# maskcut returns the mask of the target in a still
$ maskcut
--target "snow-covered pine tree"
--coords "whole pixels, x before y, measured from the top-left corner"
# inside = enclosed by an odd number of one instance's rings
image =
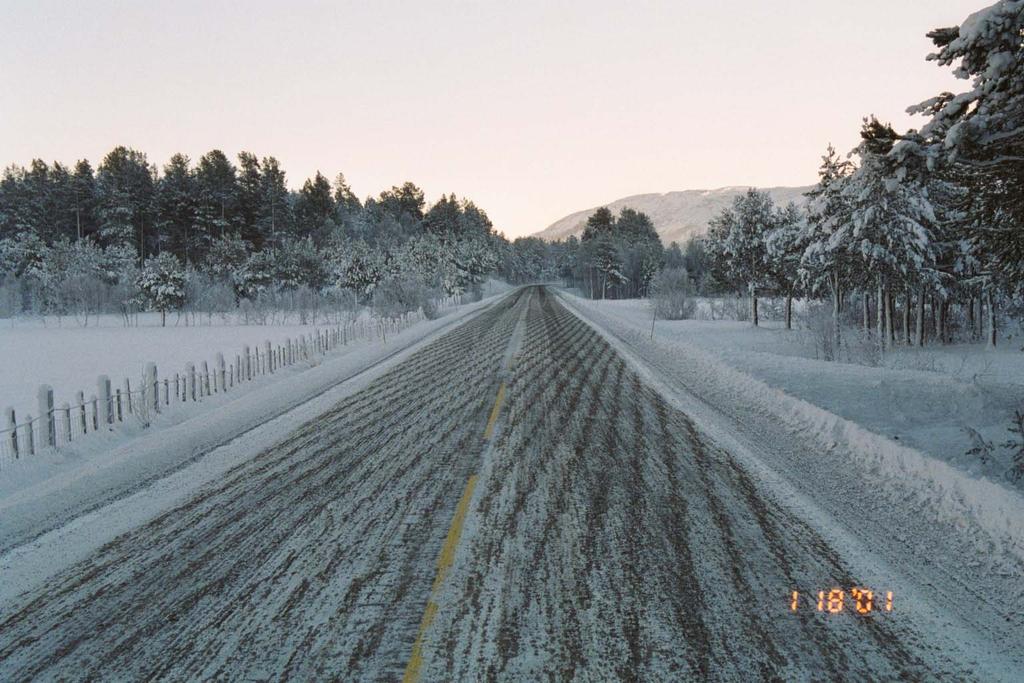
[[[622,272],[617,263],[611,242],[611,233],[614,229],[615,217],[607,207],[599,207],[588,219],[580,240],[580,265],[584,268],[590,299],[603,298],[607,288],[607,280],[610,273],[616,278]]]
[[[236,168],[222,151],[215,149],[202,156],[199,160],[195,173],[197,226],[199,231],[210,240],[221,238],[240,227],[241,219],[239,212],[239,193]]]
[[[126,244],[134,247],[140,260],[153,251],[157,241],[157,234],[152,221],[152,211],[155,170],[150,166],[144,153],[119,146],[106,155],[97,172],[96,186],[101,238],[103,245]]]
[[[216,277],[234,282],[236,274],[249,257],[249,243],[235,235],[230,234],[225,237],[213,240],[208,251],[204,266],[206,271]]]
[[[304,239],[285,239],[278,248],[274,250],[274,260],[276,268],[275,281],[278,286],[287,289],[306,287],[315,292],[321,291],[328,285],[329,277],[327,265],[323,257],[316,247],[312,239],[308,237]]]
[[[156,185],[155,202],[156,227],[162,243],[161,248],[170,251],[188,268],[192,263],[200,261],[204,256],[209,244],[209,235],[197,230],[198,208],[198,196],[197,187],[188,156],[175,153],[164,167],[163,172]]]
[[[906,177],[889,155],[898,137],[891,127],[870,116],[865,121],[861,133],[862,141],[855,151],[860,159],[860,165],[845,185],[844,192],[851,202],[851,220],[831,238],[843,243],[848,254],[858,257],[866,275],[877,288],[879,332],[883,347],[889,344],[893,336],[891,296],[894,289],[901,291],[913,284],[927,283],[934,288],[939,288],[932,231],[936,219],[926,186],[915,179]]]
[[[807,195],[808,199],[804,241],[806,246],[801,258],[800,273],[802,286],[817,295],[828,291],[832,304],[833,347],[836,351],[835,359],[839,358],[838,351],[841,347],[841,314],[845,293],[853,284],[854,264],[842,241],[842,235],[837,236],[850,221],[851,203],[843,187],[856,167],[839,156],[833,146],[829,145],[819,170],[819,181]]]
[[[792,329],[792,316],[793,300],[800,287],[800,270],[801,258],[807,246],[806,216],[802,210],[792,202],[777,211],[775,226],[765,237],[767,276],[774,289],[785,297],[784,312],[784,323],[787,330]]]
[[[624,206],[615,222],[614,235],[618,243],[622,261],[623,273],[627,286],[626,295],[632,297],[646,297],[651,280],[661,267],[664,260],[664,248],[651,220],[646,214]]]
[[[168,252],[164,252],[147,260],[143,267],[138,279],[138,286],[143,300],[147,306],[161,313],[161,325],[166,326],[166,312],[180,308],[185,303],[185,274],[182,265],[174,255]]]
[[[727,280],[746,287],[750,298],[750,309],[752,325],[759,326],[758,288],[765,286],[768,276],[767,236],[776,226],[778,218],[775,204],[767,192],[751,189],[746,193],[735,198],[730,208],[722,211],[710,224],[709,237],[715,241],[714,254]]]
[[[909,111],[930,117],[919,133],[900,142],[892,153],[907,169],[921,167],[942,173],[952,170],[970,190],[966,238],[972,243],[970,251],[980,264],[978,277],[983,280],[982,292],[988,308],[988,343],[996,343],[995,306],[999,289],[1020,297],[1024,295],[1024,195],[1020,190],[1024,181],[1024,0],[1001,0],[968,16],[960,26],[940,28],[928,33],[938,50],[927,58],[945,67],[952,66],[954,75],[970,83],[969,88],[957,94],[946,92],[911,107]]]
[[[260,165],[258,159],[255,154],[244,151],[238,154],[239,165],[237,174],[239,226],[241,237],[249,243],[253,249],[261,249],[264,241],[259,222],[262,200],[262,181]]]
[[[256,299],[267,292],[271,292],[276,286],[278,273],[276,256],[273,249],[268,248],[250,253],[244,264],[235,271],[235,287],[239,297],[250,299]]]
[[[281,239],[289,234],[292,228],[292,214],[289,192],[287,188],[285,174],[275,157],[265,157],[260,163],[260,181],[258,214],[256,223],[264,242],[273,246]]]
[[[70,191],[71,209],[74,215],[76,234],[78,239],[95,235],[97,229],[96,224],[95,206],[96,200],[96,185],[93,170],[89,162],[83,159],[76,163],[70,182]]]
[[[385,260],[381,254],[373,250],[363,240],[357,240],[347,243],[342,254],[342,262],[338,265],[339,277],[338,286],[352,290],[362,299],[367,299],[372,293],[373,289],[386,275]]]
[[[334,231],[336,227],[334,220],[336,214],[335,209],[335,204],[331,186],[327,178],[317,171],[314,178],[306,180],[295,200],[295,224],[296,232],[299,236],[312,238],[317,245],[325,243]]]

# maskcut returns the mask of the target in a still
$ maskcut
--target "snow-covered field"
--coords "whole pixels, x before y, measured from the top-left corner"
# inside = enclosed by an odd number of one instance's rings
[[[253,348],[266,341],[276,344],[310,334],[326,325],[303,325],[294,323],[275,325],[246,325],[214,318],[211,324],[188,326],[183,323],[174,326],[172,316],[167,327],[160,327],[159,314],[140,314],[138,326],[124,327],[119,316],[107,315],[91,320],[88,327],[77,326],[69,317],[58,327],[55,319],[21,319],[0,323],[0,355],[4,366],[0,376],[0,405],[13,407],[19,416],[36,413],[36,391],[39,384],[48,384],[54,388],[56,405],[66,401],[73,402],[75,392],[81,390],[87,397],[96,391],[97,375],[107,374],[115,384],[127,377],[134,381],[141,376],[146,362],[156,362],[161,375],[183,370],[186,363],[212,362],[217,351],[232,359],[246,344]]]
[[[1000,446],[1012,436],[1008,430],[1015,409],[1024,409],[1024,355],[1012,341],[992,351],[981,345],[930,346],[923,348],[898,348],[886,353],[877,365],[832,362],[818,359],[812,332],[801,329],[786,331],[778,321],[765,321],[759,330],[746,322],[699,320],[671,321],[657,320],[653,337],[660,344],[684,353],[692,346],[712,354],[730,367],[780,390],[862,426],[897,443],[915,448],[973,475],[982,475],[1006,485],[1005,474],[1011,466],[1011,451]],[[582,305],[649,335],[652,317],[646,300],[592,301],[573,299]],[[995,447],[987,462],[966,452],[976,445],[974,433]]]
[[[253,348],[269,340],[274,346],[330,326],[322,315],[315,324],[300,324],[294,312],[277,324],[245,324],[240,315],[234,314],[225,317],[200,315],[196,324],[188,324],[184,316],[168,315],[166,327],[162,327],[158,313],[145,313],[137,315],[137,324],[127,328],[119,315],[90,316],[86,325],[79,324],[74,317],[22,318],[0,320],[0,408],[13,407],[20,421],[27,414],[37,415],[36,395],[39,385],[48,384],[54,389],[55,405],[75,402],[75,392],[83,390],[86,399],[95,392],[98,375],[106,374],[117,387],[127,378],[137,384],[147,363],[155,362],[161,378],[182,371],[186,363],[194,363],[197,369],[204,360],[212,365],[217,352],[222,353],[229,364],[245,345]],[[373,323],[368,312],[364,310],[350,329],[357,334],[356,344],[380,342],[372,332]],[[510,285],[489,279],[483,288],[487,297],[507,291]]]

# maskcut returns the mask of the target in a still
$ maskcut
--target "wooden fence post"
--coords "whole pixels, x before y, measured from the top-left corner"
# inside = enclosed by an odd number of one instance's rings
[[[19,446],[17,436],[17,426],[15,412],[13,408],[9,407],[5,409],[6,420],[5,418],[6,427],[9,431],[9,440],[15,460],[19,458]]]
[[[194,364],[190,362],[186,364],[185,373],[185,378],[186,400],[196,401],[196,389],[195,385],[196,381],[196,376]]]
[[[131,393],[130,379],[125,377],[124,388],[124,392],[125,396],[124,401],[125,408],[128,415],[134,414],[133,403]]]
[[[65,402],[62,405],[61,410],[64,414],[64,424],[62,425],[63,435],[66,443],[70,443],[72,439],[71,426],[71,408],[69,403]]]
[[[111,384],[107,375],[100,375],[97,381],[98,397],[101,405],[102,417],[103,423],[109,425],[114,423],[114,414],[111,393]]]
[[[116,418],[118,422],[124,422],[124,408],[122,398],[122,393],[120,387],[115,390],[115,398]]]
[[[251,366],[250,349],[248,345],[243,345],[243,356],[244,372],[242,376],[246,382],[251,380]]]
[[[203,360],[201,364],[202,371],[201,386],[200,392],[202,396],[210,396],[210,376],[207,361]]]
[[[271,343],[268,339],[264,343],[264,354],[265,374],[273,373],[273,368],[271,358]]]
[[[80,421],[81,431],[83,435],[87,433],[88,429],[88,425],[86,413],[86,408],[84,394],[82,391],[78,391],[76,395],[76,400],[79,407],[80,415]]]
[[[92,405],[92,409],[93,427],[94,431],[98,431],[100,422],[99,417],[98,397],[93,393],[90,400]],[[108,405],[108,412],[109,410],[109,403]]]
[[[56,430],[53,397],[53,391],[51,387],[47,385],[41,385],[38,390],[37,395],[37,403],[42,427],[40,435],[42,447],[52,446],[56,446]]]
[[[170,403],[169,398],[169,379],[165,378],[163,382],[163,387],[164,405],[168,407]]]
[[[155,363],[150,362],[145,366],[146,388],[144,395],[149,401],[146,408],[150,408],[156,413],[160,413],[159,389],[159,385],[157,377],[157,367]]]
[[[27,428],[27,452],[30,456],[35,454],[35,445],[33,425],[33,421],[30,414],[26,416],[26,421],[25,425]]]
[[[227,387],[226,380],[226,371],[224,355],[219,352],[216,355],[216,374],[219,379],[220,391],[225,392]]]

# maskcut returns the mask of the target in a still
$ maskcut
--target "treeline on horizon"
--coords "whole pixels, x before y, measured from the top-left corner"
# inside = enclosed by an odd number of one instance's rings
[[[220,298],[221,309],[241,300],[270,300],[283,292],[319,294],[342,290],[363,304],[387,291],[391,297],[389,313],[398,314],[424,304],[425,298],[476,292],[487,275],[496,271],[499,257],[510,248],[483,210],[469,200],[446,194],[428,207],[422,190],[409,181],[361,201],[339,173],[332,182],[318,172],[297,191],[288,190],[285,173],[276,159],[241,152],[236,166],[222,151],[212,150],[193,164],[187,156],[176,154],[159,170],[138,150],[117,146],[95,169],[84,159],[72,167],[35,160],[27,167],[9,166],[0,179],[0,281],[5,292],[1,303],[8,314],[97,312],[148,309],[167,311],[183,307],[190,297]]]
[[[128,315],[137,310],[173,311],[188,307],[224,311],[241,302],[291,306],[296,293],[307,297],[340,296],[346,305],[375,303],[389,314],[400,314],[429,303],[432,298],[478,292],[481,282],[492,274],[514,284],[562,279],[594,296],[646,296],[651,279],[663,263],[664,249],[648,216],[629,209],[614,217],[606,208],[592,216],[582,237],[551,244],[529,236],[509,243],[474,202],[446,194],[428,208],[422,190],[409,181],[361,201],[339,173],[332,182],[318,172],[297,191],[288,190],[284,171],[276,159],[242,152],[234,163],[219,149],[205,154],[196,163],[177,153],[159,170],[142,152],[121,146],[107,154],[96,169],[85,159],[71,167],[36,159],[27,167],[8,166],[0,179],[0,314],[87,314],[115,311]]]

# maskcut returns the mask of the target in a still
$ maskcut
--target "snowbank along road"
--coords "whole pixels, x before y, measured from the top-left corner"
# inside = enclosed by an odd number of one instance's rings
[[[29,593],[0,606],[0,680],[60,679],[535,680],[972,679],[978,675],[956,650],[894,609],[887,613],[881,585],[868,615],[859,614],[850,590],[860,582],[841,552],[807,522],[772,500],[740,463],[701,434],[699,425],[646,386],[604,339],[541,287],[521,289],[429,345],[276,446],[249,458],[183,504],[118,538]],[[817,610],[817,594],[801,595],[793,612],[790,591],[812,587],[846,590],[841,611]]]

